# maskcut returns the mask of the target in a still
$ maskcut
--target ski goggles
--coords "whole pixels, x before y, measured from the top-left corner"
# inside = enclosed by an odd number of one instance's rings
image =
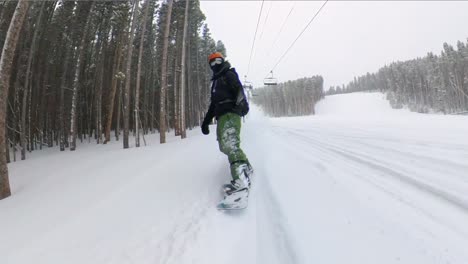
[[[218,64],[222,64],[223,63],[223,59],[221,58],[217,58],[215,59],[210,62],[210,66],[212,66],[212,67]]]

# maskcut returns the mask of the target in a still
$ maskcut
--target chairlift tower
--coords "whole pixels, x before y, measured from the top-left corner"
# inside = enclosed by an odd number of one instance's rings
[[[247,76],[245,74],[244,79],[243,87],[247,94],[248,98],[251,98],[253,87],[252,83],[251,82],[247,80]]]

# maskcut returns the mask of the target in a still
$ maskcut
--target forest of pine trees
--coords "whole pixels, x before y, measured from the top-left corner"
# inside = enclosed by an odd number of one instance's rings
[[[468,109],[468,43],[464,43],[459,41],[456,49],[452,46],[446,43],[443,44],[443,52],[439,55],[435,55],[431,52],[424,57],[402,62],[396,62],[382,68],[376,73],[366,75],[356,78],[346,86],[340,87],[331,87],[327,94],[346,93],[360,91],[378,90],[386,93],[392,107],[397,108],[407,107],[411,110],[416,112],[425,113],[433,111],[449,114],[467,113]]]
[[[165,144],[165,135],[170,131],[184,138],[188,129],[198,126],[207,108],[211,73],[206,59],[209,54],[215,51],[226,52],[224,44],[213,39],[197,0],[169,0],[161,2],[152,0],[106,1],[21,1],[0,1],[0,45],[3,49],[0,66],[0,199],[9,196],[7,162],[25,159],[28,152],[46,147],[59,147],[61,151],[77,149],[77,141],[93,142],[105,144],[111,140],[122,140],[124,149],[129,147],[130,134],[135,139],[134,146],[138,147],[145,134],[160,132],[161,136],[160,142]]]
[[[315,113],[315,104],[324,97],[323,90],[324,79],[320,76],[315,76],[310,78],[304,78],[279,84],[274,86],[268,86],[254,90],[254,102],[260,106],[266,114],[273,117],[294,116],[310,115]]]

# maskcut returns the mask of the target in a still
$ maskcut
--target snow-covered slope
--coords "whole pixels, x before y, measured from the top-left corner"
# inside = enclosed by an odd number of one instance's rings
[[[227,160],[218,150],[213,125],[210,136],[204,136],[197,130],[191,131],[187,140],[172,139],[165,145],[158,144],[158,134],[147,138],[149,146],[123,150],[120,143],[99,146],[84,144],[75,152],[60,152],[54,149],[33,153],[28,160],[11,164],[10,171],[14,195],[0,202],[0,263],[88,264],[153,263],[175,264],[240,263],[468,263],[468,152],[468,118],[463,116],[424,115],[391,109],[381,93],[357,93],[328,97],[316,106],[317,116],[267,119],[255,106],[243,126],[242,144],[256,171],[249,209],[241,212],[225,213],[216,211],[215,206],[220,197],[220,185],[229,179]]]
[[[388,99],[387,101],[382,93],[352,93],[350,94],[344,94],[324,97],[326,98],[320,101],[319,101],[316,107],[316,114],[322,116],[334,116],[347,117],[352,116],[354,119],[372,116],[382,117],[385,116],[400,116],[408,112],[404,110],[395,110],[390,107]]]

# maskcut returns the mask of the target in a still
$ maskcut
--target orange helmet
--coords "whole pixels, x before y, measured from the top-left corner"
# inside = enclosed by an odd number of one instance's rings
[[[209,54],[208,61],[209,62],[217,58],[221,58],[224,59],[223,55],[219,52],[214,52],[216,53],[212,53],[210,56]]]

